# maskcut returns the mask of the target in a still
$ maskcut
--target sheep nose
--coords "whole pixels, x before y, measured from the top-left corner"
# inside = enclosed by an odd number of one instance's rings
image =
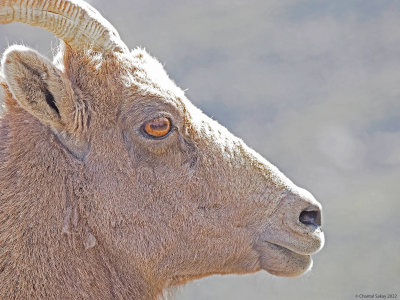
[[[321,213],[320,209],[316,206],[312,205],[304,210],[300,213],[299,220],[302,224],[307,225],[312,225],[316,227],[320,227],[321,225]]]

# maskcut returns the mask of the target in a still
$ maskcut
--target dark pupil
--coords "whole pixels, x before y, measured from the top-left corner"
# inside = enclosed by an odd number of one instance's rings
[[[161,121],[157,122],[155,122],[150,124],[151,129],[158,131],[164,130],[168,128],[168,123]]]

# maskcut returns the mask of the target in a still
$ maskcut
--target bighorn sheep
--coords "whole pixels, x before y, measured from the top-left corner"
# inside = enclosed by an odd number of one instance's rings
[[[312,267],[311,255],[323,246],[324,238],[321,228],[321,206],[310,193],[296,186],[275,167],[216,122],[206,116],[189,102],[182,91],[170,80],[160,64],[142,49],[128,50],[115,29],[94,9],[82,1],[0,0],[0,23],[21,22],[47,29],[63,40],[53,63],[31,49],[21,46],[10,46],[4,54],[2,61],[1,97],[6,107],[0,122],[0,299],[65,299],[155,299],[168,287],[213,274],[248,273],[263,269],[273,274],[284,276],[298,276]]]

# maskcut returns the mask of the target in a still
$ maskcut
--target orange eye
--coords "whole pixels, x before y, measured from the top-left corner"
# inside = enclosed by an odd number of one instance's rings
[[[168,134],[171,128],[171,123],[169,119],[164,117],[160,117],[148,122],[144,124],[144,131],[149,135],[156,138],[163,137],[167,134]]]

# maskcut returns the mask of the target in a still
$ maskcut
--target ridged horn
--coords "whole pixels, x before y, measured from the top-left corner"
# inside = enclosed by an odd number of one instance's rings
[[[100,13],[91,6],[83,1],[73,0],[0,0],[0,24],[7,24],[13,22],[19,22],[43,28],[51,32],[67,43],[74,49],[82,49],[91,48],[95,51],[106,53],[107,52],[125,52],[127,48],[120,38],[118,32],[107,20],[102,17]]]

